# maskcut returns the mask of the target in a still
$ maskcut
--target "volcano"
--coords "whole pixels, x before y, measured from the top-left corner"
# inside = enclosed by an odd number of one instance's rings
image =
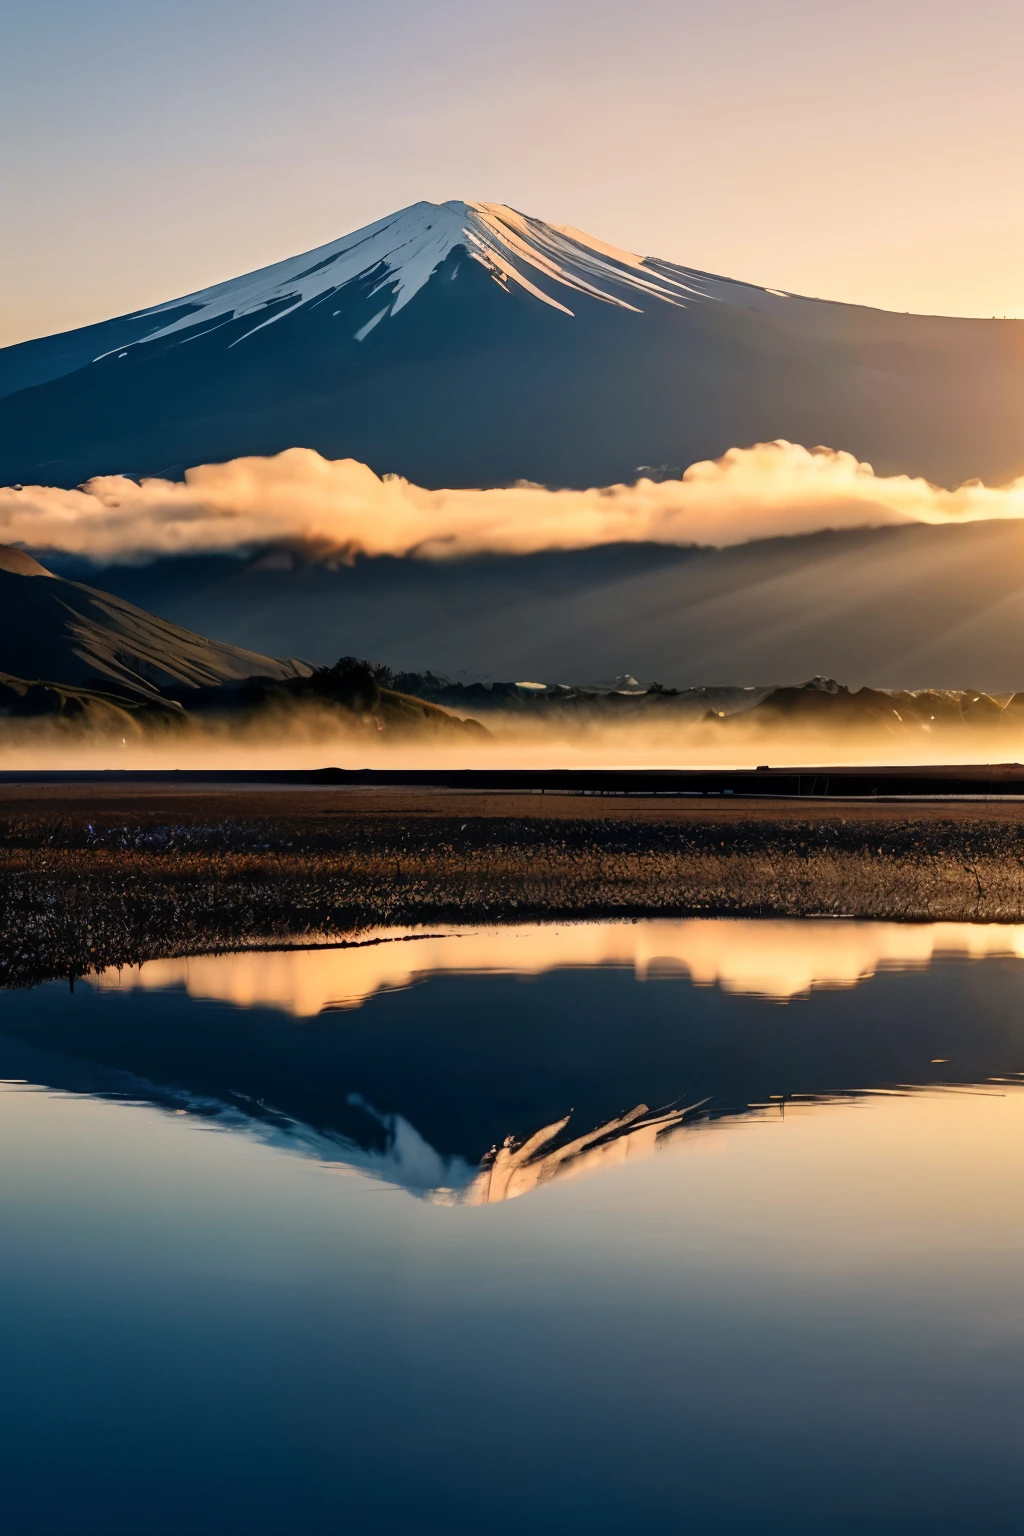
[[[1024,399],[1024,323],[902,315],[804,298],[620,250],[571,227],[551,225],[496,203],[421,202],[313,251],[144,311],[0,350],[0,482],[72,485],[100,472],[177,477],[190,465],[306,445],[331,458],[352,457],[428,486],[497,485],[524,478],[552,485],[586,486],[670,475],[733,446],[781,438],[846,448],[884,472],[905,471],[951,485],[973,475],[997,482],[1024,469],[1020,414]]]

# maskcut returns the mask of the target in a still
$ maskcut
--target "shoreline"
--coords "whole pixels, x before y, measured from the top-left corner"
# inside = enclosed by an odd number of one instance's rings
[[[355,938],[369,929],[443,923],[492,923],[672,917],[828,917],[881,921],[1024,922],[1024,805],[1011,801],[921,802],[635,797],[470,793],[434,788],[318,789],[84,785],[5,785],[0,802],[0,985],[16,986],[154,959],[296,943],[315,934]]]
[[[86,790],[91,794],[251,793],[256,790],[428,793],[619,798],[695,799],[724,797],[770,801],[790,799],[838,800],[1024,799],[1024,764],[1008,762],[841,766],[815,765],[745,768],[463,768],[449,766],[426,768],[215,769],[211,768],[151,769],[0,770],[0,805],[7,797]]]

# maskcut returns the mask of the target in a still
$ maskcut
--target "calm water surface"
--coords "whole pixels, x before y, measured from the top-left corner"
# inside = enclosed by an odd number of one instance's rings
[[[175,961],[0,997],[0,1344],[0,1470],[5,1532],[627,1532],[1003,1531],[1018,1528],[1024,1388],[1024,930],[819,923],[689,922],[412,933],[355,948]]]

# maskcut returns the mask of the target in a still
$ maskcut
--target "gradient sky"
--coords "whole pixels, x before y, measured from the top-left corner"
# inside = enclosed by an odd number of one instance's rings
[[[1024,7],[1019,0],[776,0],[629,0],[445,0],[350,4],[347,0],[86,0],[36,0],[5,8],[0,24],[3,240],[0,244],[0,345],[154,303],[322,243],[420,198],[500,200],[555,222],[571,223],[633,250],[812,295],[927,312],[1024,315]]]

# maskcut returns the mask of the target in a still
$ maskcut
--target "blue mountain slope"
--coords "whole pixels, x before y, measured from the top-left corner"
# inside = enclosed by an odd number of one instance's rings
[[[380,558],[334,569],[286,552],[249,561],[226,556],[170,557],[145,566],[109,567],[86,578],[187,627],[215,633],[256,650],[328,663],[353,652],[411,672],[432,669],[462,681],[484,678],[579,683],[624,673],[678,687],[798,682],[819,672],[856,686],[978,688],[991,692],[1024,691],[1024,670],[1017,638],[1024,626],[1024,536],[1016,519],[962,525],[848,530],[769,540],[718,550],[635,545],[445,562]],[[65,559],[62,569],[84,571],[84,564]]]
[[[304,445],[331,457],[351,456],[428,485],[498,484],[522,477],[563,485],[602,484],[634,477],[640,466],[679,467],[737,445],[780,437],[847,448],[884,471],[903,470],[950,484],[974,474],[994,482],[1024,469],[1024,322],[971,321],[899,315],[793,297],[630,254],[493,204],[418,204],[321,249],[144,312],[0,351],[0,482],[73,484],[97,472],[179,475],[191,464]]]

